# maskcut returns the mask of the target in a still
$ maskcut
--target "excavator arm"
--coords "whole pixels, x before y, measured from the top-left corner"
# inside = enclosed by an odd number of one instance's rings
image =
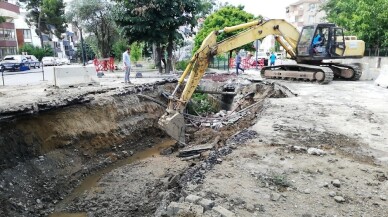
[[[188,65],[178,81],[178,83],[175,89],[169,98],[168,109],[167,107],[166,112],[159,120],[159,124],[166,132],[170,136],[181,143],[185,143],[185,124],[183,114],[185,108],[187,104],[207,69],[212,57],[218,54],[224,53],[242,46],[246,44],[265,37],[269,35],[275,35],[276,39],[285,49],[292,58],[296,57],[295,52],[299,34],[298,30],[292,24],[280,19],[271,19],[273,20],[261,21],[255,21],[231,27],[227,27],[222,30],[211,32],[204,40],[201,46],[191,59]],[[231,32],[242,29],[247,29],[235,35],[220,42],[217,42],[217,35],[221,32]],[[179,95],[178,91],[187,76],[188,78],[183,90]]]

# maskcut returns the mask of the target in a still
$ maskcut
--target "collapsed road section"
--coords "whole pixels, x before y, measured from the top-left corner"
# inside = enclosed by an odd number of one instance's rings
[[[98,181],[109,171],[142,158],[155,156],[159,149],[165,148],[162,152],[172,153],[179,146],[165,147],[166,143],[171,145],[165,133],[157,127],[157,121],[165,110],[163,92],[170,91],[174,88],[175,83],[163,82],[155,84],[95,91],[67,98],[49,89],[55,100],[39,103],[29,106],[14,107],[2,110],[0,131],[1,157],[0,192],[1,216],[45,216],[51,213],[69,212],[94,213],[98,216],[105,216],[111,213],[111,209],[99,209],[87,206],[95,200],[80,201],[85,190],[90,193]],[[208,94],[202,95],[211,105],[209,110],[200,110],[207,115],[187,114],[188,124],[187,136],[191,147],[201,144],[212,143],[212,149],[218,148],[233,134],[253,124],[255,117],[262,108],[262,100],[268,97],[285,97],[287,89],[275,84],[253,84],[248,81],[244,84],[237,82],[233,89],[236,94],[232,99]],[[142,163],[134,163],[125,174],[134,178],[128,185],[139,191],[127,192],[128,199],[117,201],[117,216],[125,216],[127,212],[132,216],[153,216],[163,202],[172,200],[163,197],[163,188],[152,189],[155,180],[159,180],[158,173],[162,167],[169,168],[169,174],[166,179],[175,190],[174,177],[190,169],[190,164],[170,156],[166,162],[164,158],[158,158],[163,162],[153,162],[151,170],[141,168]],[[132,204],[124,209],[119,203]],[[224,90],[228,89],[224,83],[218,86]],[[210,86],[205,84],[200,88],[205,91]],[[146,151],[150,147],[157,147],[152,151]],[[74,191],[75,186],[83,186],[78,190]],[[226,102],[229,111],[223,109]],[[203,158],[203,152],[198,155]],[[117,162],[115,166],[107,167]],[[56,93],[60,97],[55,99]],[[199,107],[192,106],[194,110]],[[216,142],[215,137],[219,138]]]

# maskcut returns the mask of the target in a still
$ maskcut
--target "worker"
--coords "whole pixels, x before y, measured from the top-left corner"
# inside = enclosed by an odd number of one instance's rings
[[[239,75],[238,71],[239,69],[243,71],[244,73],[244,69],[240,67],[241,63],[241,57],[239,53],[239,50],[236,50],[235,65],[236,63],[236,75]]]
[[[126,51],[123,54],[123,61],[125,73],[125,84],[131,84],[129,76],[130,76],[131,63],[130,60],[130,54],[131,50],[129,46]]]
[[[274,66],[275,65],[276,55],[272,52],[271,56],[270,57],[270,66]]]
[[[313,47],[314,47],[321,44],[322,42],[322,38],[320,34],[318,34],[314,37],[313,42]]]

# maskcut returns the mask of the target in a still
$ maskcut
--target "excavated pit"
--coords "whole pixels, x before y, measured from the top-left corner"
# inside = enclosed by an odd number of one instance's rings
[[[140,159],[156,156],[161,150],[174,143],[157,125],[158,118],[164,113],[165,108],[156,102],[166,100],[161,97],[161,93],[165,91],[171,92],[175,84],[168,83],[160,85],[153,85],[140,88],[110,91],[93,95],[92,99],[81,103],[68,104],[64,106],[43,107],[45,111],[30,113],[23,111],[19,113],[8,114],[1,120],[0,131],[0,216],[46,216],[54,211],[67,212],[77,212],[78,214],[58,213],[50,216],[84,216],[87,211],[82,204],[82,192],[93,187],[105,174],[114,169]],[[216,82],[204,79],[201,85],[204,90],[235,92],[234,96],[212,95],[219,112],[214,114],[210,117],[204,117],[189,121],[192,125],[187,132],[190,146],[213,142],[215,137],[220,136],[215,148],[221,147],[229,137],[253,124],[255,118],[263,107],[263,99],[270,97],[285,97],[294,95],[285,88],[274,83],[242,83],[234,84],[229,81],[223,82]],[[159,193],[154,191],[147,192],[155,196],[153,200],[141,198],[135,198],[145,204],[146,209],[133,208],[129,210],[131,216],[151,216],[155,213],[162,202]],[[182,173],[191,167],[186,167],[175,172]],[[109,214],[109,208],[107,212],[97,216],[105,216]],[[201,118],[210,118],[211,122],[205,121]],[[235,119],[230,122],[229,117]],[[223,110],[231,112],[227,114]]]

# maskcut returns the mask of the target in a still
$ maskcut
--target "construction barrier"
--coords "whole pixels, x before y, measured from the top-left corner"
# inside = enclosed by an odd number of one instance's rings
[[[97,59],[97,58],[93,60],[93,62],[95,66],[97,72],[106,71],[113,71],[115,68],[114,63],[114,59],[113,57],[109,57],[111,58]]]
[[[241,67],[245,69],[257,68],[256,67],[257,63],[258,65],[259,69],[260,68],[264,67],[264,59],[259,59],[259,61],[255,61],[254,59],[243,58],[241,63]],[[235,62],[235,58],[231,58],[229,61],[229,64],[231,68],[235,68],[236,66]]]
[[[91,66],[59,66],[57,67],[53,67],[54,81],[54,85],[57,87],[72,87],[86,85],[97,85],[99,84],[95,69],[95,67]]]
[[[379,75],[375,81],[375,84],[378,86],[385,87],[383,88],[388,88],[388,65],[384,65],[381,70]]]

